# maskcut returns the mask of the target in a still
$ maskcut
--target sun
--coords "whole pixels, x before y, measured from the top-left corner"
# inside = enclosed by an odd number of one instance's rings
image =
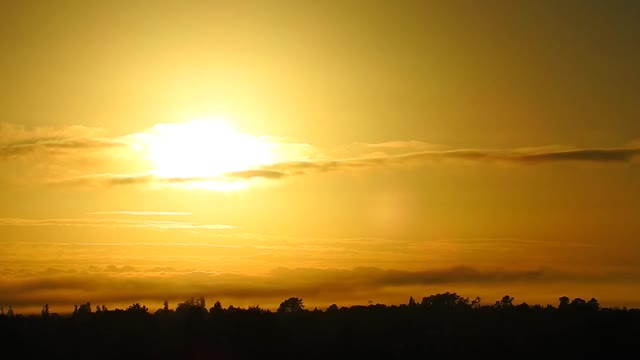
[[[238,131],[231,123],[225,120],[216,119],[214,120],[195,120],[184,123],[177,123],[157,124],[148,131],[144,133],[143,140],[146,150],[146,157],[151,163],[153,168],[152,172],[154,176],[178,181],[208,183],[210,187],[213,182],[219,183],[224,181],[224,175],[232,172],[248,170],[259,166],[274,163],[273,145],[265,137],[258,137]]]

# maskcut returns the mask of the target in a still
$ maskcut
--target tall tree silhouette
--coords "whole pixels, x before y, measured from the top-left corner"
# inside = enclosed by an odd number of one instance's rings
[[[218,314],[222,312],[223,310],[222,303],[221,305],[220,301],[217,301],[213,304],[215,305],[210,309],[210,313],[214,314]]]
[[[299,312],[304,310],[303,300],[296,297],[292,297],[282,302],[277,310],[277,312],[282,313],[290,313]]]
[[[478,296],[473,300],[472,299],[471,306],[475,309],[479,309],[481,307],[481,303],[482,299]]]
[[[513,302],[514,298],[508,295],[504,295],[500,300],[496,301],[495,307],[502,308],[509,308],[513,307]]]
[[[45,304],[42,309],[41,312],[41,314],[42,318],[46,319],[49,318],[50,314],[49,313],[49,305],[47,304]]]
[[[565,309],[569,307],[570,303],[570,298],[566,296],[563,296],[558,299],[559,300],[559,304],[558,308],[561,309]]]

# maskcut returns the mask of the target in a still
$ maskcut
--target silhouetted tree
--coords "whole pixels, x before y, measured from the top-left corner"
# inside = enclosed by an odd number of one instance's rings
[[[202,298],[196,299],[192,297],[188,299],[183,302],[178,304],[175,311],[178,314],[188,314],[189,316],[193,316],[202,317],[208,312],[207,309],[201,306],[203,303]]]
[[[299,312],[304,310],[303,300],[296,297],[292,297],[282,302],[277,310],[277,312],[282,313],[288,313]]]
[[[194,307],[197,307],[198,305],[197,301],[193,298],[189,298],[183,302],[178,304],[176,308],[176,313],[182,313],[189,310]]]
[[[339,309],[337,305],[335,304],[333,304],[329,306],[326,311],[329,312],[337,312]]]
[[[213,304],[215,305],[210,309],[210,313],[218,314],[222,312],[223,310],[223,308],[220,302],[221,301],[217,301]]]
[[[270,311],[262,308],[258,305],[255,306],[249,306],[247,309],[248,312],[252,313],[256,313],[260,314],[265,313],[269,313]]]
[[[41,312],[42,318],[44,319],[48,319],[50,315],[49,312],[49,305],[47,304],[45,304],[42,309]]]
[[[8,317],[13,318],[15,314],[14,313],[14,309],[13,311],[12,306],[9,306],[9,307],[7,311],[7,315]]]
[[[414,298],[412,297],[414,296],[410,296],[408,304],[409,307],[413,307],[417,306],[417,304]]]
[[[169,310],[169,304],[168,300],[165,299],[163,303],[163,311],[168,312]]]
[[[477,309],[479,309],[481,306],[481,301],[482,299],[478,296],[473,300],[472,299],[471,304],[472,308]]]
[[[600,309],[600,305],[597,299],[592,297],[587,304],[591,310],[597,311]]]
[[[423,297],[421,304],[423,307],[427,308],[444,310],[449,309],[448,310],[470,308],[469,299],[458,295],[459,294],[447,292],[443,294],[440,293],[426,297]]]
[[[585,308],[587,303],[584,299],[580,298],[574,298],[571,303],[571,306],[575,309],[581,309]]]
[[[148,313],[148,309],[147,307],[142,305],[139,303],[135,303],[131,305],[126,309],[127,312],[136,313]]]
[[[78,309],[77,310],[77,315],[80,316],[85,316],[89,314],[91,314],[92,310],[90,301],[80,305]]]
[[[501,300],[497,301],[496,302],[495,307],[500,308],[508,308],[513,307],[513,302],[514,298],[508,295],[504,295]]]
[[[561,309],[566,309],[570,304],[570,298],[566,296],[563,296],[559,298],[559,304],[558,308]]]

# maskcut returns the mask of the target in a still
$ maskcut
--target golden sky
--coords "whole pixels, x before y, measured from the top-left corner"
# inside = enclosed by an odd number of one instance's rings
[[[520,301],[555,305],[559,296],[598,298],[603,305],[640,306],[640,190],[640,48],[639,3],[625,1],[68,1],[0,1],[0,306],[29,311],[50,303],[53,311],[68,312],[74,304],[88,302],[114,307],[143,302],[158,308],[165,298],[174,302],[201,295],[224,304],[273,306],[289,296],[302,297],[309,306],[407,302],[408,298],[448,291],[493,302],[508,293]]]

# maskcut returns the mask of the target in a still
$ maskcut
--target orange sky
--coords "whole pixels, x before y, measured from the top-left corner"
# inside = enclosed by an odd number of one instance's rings
[[[302,2],[298,1],[24,1],[0,3],[0,213],[0,306],[27,312],[51,303],[52,311],[69,312],[73,304],[88,302],[115,307],[141,301],[158,308],[165,298],[174,302],[201,295],[224,304],[273,306],[289,296],[302,297],[309,306],[400,302],[446,290],[492,302],[506,293],[528,303],[556,304],[559,296],[598,298],[603,305],[640,306],[638,255],[640,251],[640,111],[636,103],[640,90],[639,6],[632,2],[553,1],[378,1]]]

